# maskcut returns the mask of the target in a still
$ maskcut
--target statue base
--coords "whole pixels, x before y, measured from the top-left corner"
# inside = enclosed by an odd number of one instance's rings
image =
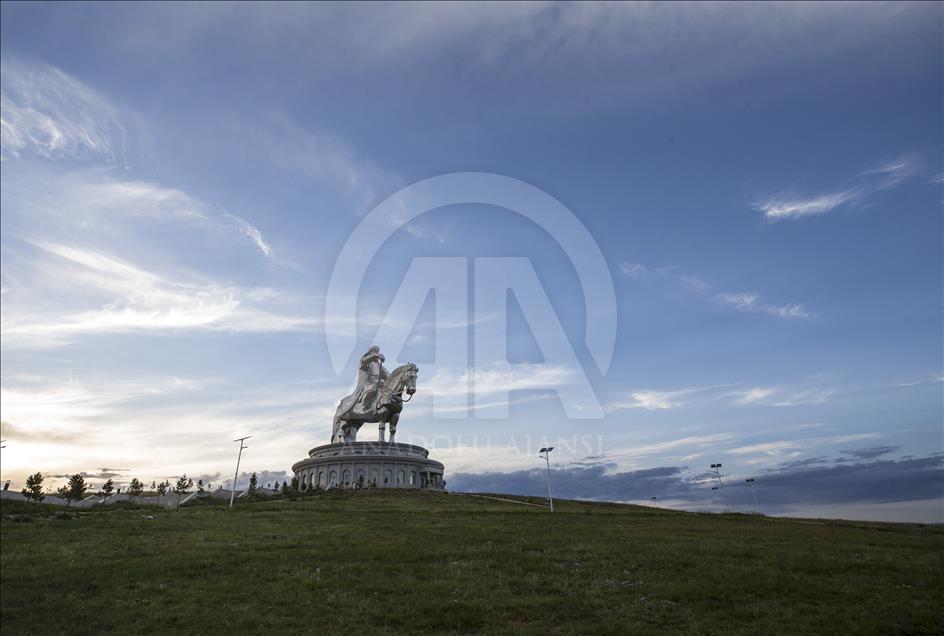
[[[340,443],[319,446],[309,450],[309,457],[294,464],[292,469],[301,489],[307,489],[319,487],[323,489],[334,488],[350,489],[373,488],[430,490],[441,491],[445,488],[443,463],[428,458],[429,450],[416,445],[375,441]]]

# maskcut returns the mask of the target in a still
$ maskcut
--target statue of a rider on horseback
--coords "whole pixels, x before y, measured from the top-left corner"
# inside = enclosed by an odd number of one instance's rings
[[[357,386],[352,394],[341,400],[334,418],[331,443],[343,443],[356,441],[357,432],[364,423],[376,421],[379,425],[379,441],[384,442],[385,428],[389,424],[389,442],[393,443],[400,413],[404,403],[410,400],[416,389],[417,366],[412,363],[404,364],[388,373],[384,365],[385,357],[381,353],[378,346],[374,345],[361,357],[359,364]],[[404,400],[403,395],[405,391],[408,397]]]

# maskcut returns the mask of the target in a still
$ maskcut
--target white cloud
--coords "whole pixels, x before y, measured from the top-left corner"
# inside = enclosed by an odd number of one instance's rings
[[[696,435],[656,442],[640,443],[636,441],[626,443],[624,448],[616,450],[608,450],[605,454],[606,461],[615,461],[619,465],[626,466],[639,459],[657,456],[660,461],[672,461],[679,460],[688,461],[692,458],[700,456],[703,451],[710,449],[717,449],[719,445],[734,438],[730,433],[723,432],[704,435]]]
[[[642,408],[648,410],[662,410],[682,407],[685,403],[678,398],[688,395],[694,390],[661,391],[649,390],[640,390],[630,394],[630,400],[627,402],[613,403],[607,406],[607,411],[614,411],[624,409]]]
[[[712,292],[715,286],[698,277],[680,273],[677,267],[665,267],[651,268],[638,264],[624,262],[619,265],[623,276],[639,279],[645,278],[649,279],[660,278],[683,286],[695,294],[709,298],[722,305],[736,310],[767,314],[784,319],[797,319],[808,318],[813,314],[802,305],[795,303],[778,305],[762,302],[760,294],[753,292]]]
[[[270,256],[273,251],[272,247],[265,241],[259,229],[245,220],[229,213],[227,216],[235,221],[240,232],[250,238],[262,253],[266,256]]]
[[[758,302],[760,296],[752,291],[742,293],[724,293],[718,294],[714,297],[722,303],[740,310],[765,313],[785,319],[809,318],[811,314],[806,308],[799,304],[773,305]]]
[[[129,121],[129,115],[123,113],[98,92],[62,71],[49,65],[5,59],[2,64],[2,108],[0,142],[2,160],[8,160],[23,157],[40,157],[48,159],[96,159],[125,166],[129,158],[129,145],[134,141],[140,151],[144,145],[141,135],[134,132],[136,125]]]
[[[902,387],[910,387],[933,383],[939,383],[944,382],[944,375],[936,374],[932,374],[931,376],[917,380],[907,381],[896,383],[897,386]]]
[[[877,168],[864,172],[854,179],[852,185],[829,193],[808,197],[777,194],[762,197],[752,204],[753,209],[763,212],[766,218],[771,221],[800,218],[828,213],[841,207],[859,204],[867,197],[880,191],[893,188],[918,172],[920,160],[914,155],[905,155],[885,163]]]
[[[833,388],[817,387],[812,387],[800,389],[780,387],[755,387],[744,391],[739,391],[728,394],[733,398],[732,402],[737,405],[759,405],[784,407],[789,406],[816,405],[828,402],[835,392]]]
[[[772,406],[790,406],[813,405],[823,404],[829,401],[836,391],[830,388],[813,387],[790,392],[788,392],[772,402]]]
[[[541,390],[565,384],[572,380],[576,371],[562,367],[535,363],[510,363],[505,362],[459,371],[440,369],[423,388],[438,397],[468,396],[470,392],[479,397],[525,390]]]
[[[773,306],[769,305],[764,307],[764,310],[771,314],[785,319],[802,318],[807,318],[811,316],[811,314],[804,306],[797,304],[787,304],[789,305]]]
[[[758,457],[748,460],[748,464],[755,465],[769,463],[772,457],[775,461],[781,461],[798,457],[814,449],[822,449],[824,444],[835,445],[845,444],[849,442],[866,440],[878,438],[882,435],[875,433],[861,433],[841,436],[804,438],[792,440],[779,440],[754,443],[727,449],[726,453],[739,456],[749,455]]]
[[[757,201],[753,206],[756,210],[762,211],[768,220],[776,220],[788,218],[796,218],[826,213],[831,211],[847,203],[857,200],[862,195],[856,190],[846,190],[809,198],[791,198],[784,195],[777,195]]]
[[[742,405],[751,404],[762,402],[777,392],[778,389],[761,387],[756,387],[745,391],[736,393],[737,396],[733,403]]]
[[[15,451],[4,457],[4,475],[18,480],[37,470],[52,474],[88,470],[96,466],[127,465],[135,477],[159,480],[169,473],[209,474],[231,465],[233,432],[249,430],[254,434],[252,449],[242,456],[248,471],[264,466],[288,466],[320,438],[326,438],[340,389],[314,390],[312,383],[304,383],[235,387],[220,379],[193,379],[170,376],[132,376],[127,372],[122,379],[101,376],[82,380],[75,378],[4,376],[0,402],[3,413],[3,436]],[[174,457],[173,467],[166,464],[166,457]]]
[[[192,240],[211,236],[218,245],[218,236],[230,233],[248,237],[254,247],[272,264],[293,268],[297,267],[281,255],[256,227],[243,218],[220,209],[182,190],[139,179],[131,179],[99,167],[83,167],[66,172],[50,167],[29,166],[29,170],[10,167],[12,179],[5,179],[2,191],[4,214],[14,221],[9,225],[26,227],[31,235],[41,234],[53,240],[74,240],[76,234],[127,246],[139,242],[151,249],[163,247],[156,238],[164,234],[158,230],[167,227],[176,227],[183,234],[176,236],[174,244],[167,247],[175,261],[181,253],[179,239]],[[241,237],[233,246],[237,248],[244,242]]]
[[[265,126],[258,126],[249,130],[240,130],[240,134],[245,136],[258,148],[257,152],[283,167],[320,181],[332,184],[353,200],[357,213],[367,213],[369,205],[376,204],[383,198],[399,190],[406,182],[398,175],[382,168],[367,158],[362,156],[348,143],[339,137],[330,133],[301,127],[286,117],[281,116],[268,119]],[[411,229],[415,234],[424,231],[417,226]]]
[[[756,293],[723,293],[716,296],[722,302],[733,306],[739,309],[746,309],[754,307],[758,297]]]
[[[752,454],[757,454],[759,453],[778,456],[790,451],[803,447],[803,445],[795,441],[778,441],[774,442],[768,442],[743,446],[731,449],[726,452],[737,455]]]
[[[705,387],[687,388],[670,391],[642,390],[631,392],[628,401],[618,401],[609,403],[605,408],[606,412],[631,409],[660,410],[666,410],[678,408],[685,406],[687,402],[681,399],[693,394],[708,391],[729,385],[717,385]]]
[[[643,265],[625,262],[621,262],[620,265],[620,273],[624,276],[632,278],[641,278],[647,276],[649,273],[648,269]]]
[[[194,277],[173,279],[147,271],[132,263],[103,252],[72,246],[36,241],[34,245],[42,251],[30,267],[33,283],[24,302],[18,302],[18,294],[11,294],[10,300],[4,303],[2,331],[4,346],[48,346],[70,341],[82,335],[144,331],[163,332],[186,329],[226,330],[256,332],[318,329],[321,322],[303,315],[273,311],[281,296],[267,288],[245,288],[204,280]],[[57,290],[58,305],[36,302],[34,298],[45,296],[50,289]]]

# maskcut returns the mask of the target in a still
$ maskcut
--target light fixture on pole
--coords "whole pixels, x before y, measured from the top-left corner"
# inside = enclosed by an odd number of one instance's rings
[[[549,462],[549,453],[554,450],[554,447],[544,447],[539,450],[539,453],[543,453],[542,457],[546,460],[547,468],[548,498],[550,512],[554,513],[554,507],[551,486],[551,476]]]
[[[239,465],[241,458],[241,454],[244,449],[249,447],[244,445],[244,441],[253,436],[245,436],[247,437],[239,438],[232,441],[236,442],[236,441],[240,442],[240,447],[238,456],[237,460],[236,471],[234,477],[233,488],[231,492],[231,497],[229,507],[232,508],[234,501],[238,476]]]
[[[716,463],[709,466],[714,470],[719,484],[718,489],[721,495],[724,502],[725,507],[728,512],[732,512],[728,502],[723,490],[723,482],[720,473],[721,463]]]
[[[758,501],[756,495],[754,488],[754,484],[755,480],[754,478],[749,478],[744,481],[750,486],[755,503],[755,510],[757,514],[760,514]]]

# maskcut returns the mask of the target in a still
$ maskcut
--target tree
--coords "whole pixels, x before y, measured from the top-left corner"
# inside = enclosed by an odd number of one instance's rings
[[[197,480],[198,493],[202,494],[206,492],[206,490],[204,486],[204,483],[202,479]]]
[[[257,490],[257,476],[255,472],[253,472],[250,477],[249,482],[248,490],[249,494],[254,494]]]
[[[27,477],[25,486],[21,492],[26,499],[28,504],[32,500],[38,501],[38,502],[43,500],[45,496],[42,490],[43,487],[44,477],[40,471]]]
[[[113,481],[110,477],[101,487],[97,494],[102,498],[102,503],[104,503],[105,499],[113,493],[115,487]]]
[[[291,488],[293,491],[297,491],[299,487],[299,481],[297,476],[296,476],[292,478],[291,483]]]
[[[67,508],[73,500],[81,500],[89,488],[84,479],[80,474],[75,474],[71,476],[67,485],[60,488],[57,492],[59,496],[67,501]]]
[[[135,496],[139,496],[143,493],[144,487],[142,482],[136,478],[132,478],[126,491],[130,495]]]
[[[165,495],[170,488],[170,484],[169,481],[165,480],[156,485],[158,486],[156,488],[159,496]]]
[[[281,488],[282,494],[288,495],[289,491],[289,487],[287,482],[283,480]]]
[[[192,489],[194,484],[192,479],[187,477],[186,474],[179,477],[174,488],[174,491],[177,495],[177,506],[179,507],[182,495],[188,492]]]

